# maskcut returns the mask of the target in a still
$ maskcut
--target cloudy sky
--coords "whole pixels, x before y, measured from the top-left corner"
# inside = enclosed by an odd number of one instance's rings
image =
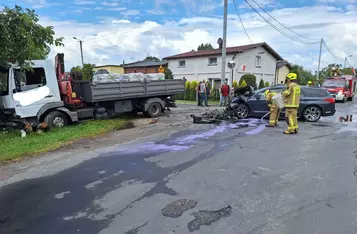
[[[223,5],[221,0],[82,0],[0,0],[0,5],[14,6],[15,2],[21,6],[35,9],[40,17],[40,24],[54,26],[57,36],[65,38],[65,48],[53,48],[50,55],[51,60],[57,52],[65,52],[66,70],[81,63],[79,45],[72,37],[77,37],[84,41],[83,46],[85,63],[91,63],[99,65],[108,64],[121,64],[124,59],[126,63],[142,59],[149,55],[161,58],[170,55],[196,49],[200,43],[210,43],[217,47],[217,40],[222,34]],[[250,37],[254,43],[265,41],[290,62],[302,65],[310,70],[315,71],[317,67],[319,44],[312,44],[323,38],[331,53],[323,46],[322,65],[330,63],[339,63],[343,64],[345,56],[353,55],[348,61],[353,67],[357,62],[357,28],[353,26],[357,21],[357,0],[295,0],[294,2],[286,0],[254,0],[264,9],[298,35],[284,28],[272,19],[255,4],[253,0],[247,0],[251,5],[260,11],[262,15],[273,23],[286,34],[304,43],[294,41],[278,32],[264,21],[244,0],[234,0]],[[242,28],[235,8],[233,0],[229,0],[228,13],[228,46],[234,46],[251,43]]]

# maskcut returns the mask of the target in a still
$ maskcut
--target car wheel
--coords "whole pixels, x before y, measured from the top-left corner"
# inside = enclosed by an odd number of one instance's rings
[[[236,108],[235,109],[235,113],[237,117],[241,119],[246,118],[249,116],[249,107],[245,104],[238,104]]]
[[[68,125],[68,120],[67,116],[63,113],[58,111],[53,111],[49,113],[48,113],[44,120],[48,125],[49,130],[50,129],[64,127]]]
[[[319,107],[315,106],[308,106],[303,112],[303,118],[308,122],[315,122],[319,120],[321,118],[322,114],[321,109]]]
[[[152,102],[148,108],[147,112],[145,112],[145,115],[152,118],[158,117],[162,111],[162,108],[160,103],[156,102],[153,103]]]

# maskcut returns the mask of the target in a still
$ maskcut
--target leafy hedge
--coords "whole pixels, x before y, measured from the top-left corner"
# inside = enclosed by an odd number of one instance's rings
[[[255,88],[253,89],[257,89],[256,76],[252,74],[246,74],[244,75],[240,78],[239,85],[241,88],[243,80],[245,80],[246,84],[251,86]]]

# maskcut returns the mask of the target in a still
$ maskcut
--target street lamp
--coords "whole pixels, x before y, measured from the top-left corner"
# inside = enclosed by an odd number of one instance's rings
[[[82,45],[83,41],[77,38],[78,37],[73,37],[73,39],[77,40],[80,44],[81,57],[82,65],[82,69],[84,66],[83,54]]]
[[[344,68],[345,70],[347,59],[348,58],[353,56],[354,55],[350,55],[346,57],[345,58],[344,64]]]

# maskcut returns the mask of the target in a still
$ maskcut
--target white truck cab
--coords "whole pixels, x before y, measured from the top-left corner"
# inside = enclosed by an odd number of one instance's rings
[[[43,114],[48,110],[52,108],[59,108],[64,106],[60,95],[56,77],[52,62],[51,60],[32,60],[32,70],[27,71],[21,70],[19,66],[15,64],[8,64],[4,66],[0,66],[0,121],[4,122],[8,121],[25,120],[29,122],[33,122],[40,121],[40,118],[44,118]]]

